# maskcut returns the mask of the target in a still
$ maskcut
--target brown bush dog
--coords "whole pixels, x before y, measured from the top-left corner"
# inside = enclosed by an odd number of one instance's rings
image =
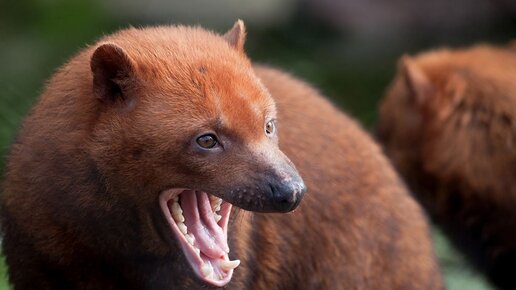
[[[9,269],[9,277],[15,289],[189,289],[224,287],[235,289],[442,289],[442,280],[436,264],[425,218],[377,147],[356,123],[337,110],[306,84],[276,70],[252,65],[243,52],[244,24],[240,21],[222,37],[206,30],[179,26],[123,30],[82,51],[56,73],[23,125],[9,156],[2,200],[3,247]],[[288,157],[296,164],[310,191],[299,209],[291,214],[261,214],[253,212],[287,212],[298,206],[305,186]],[[277,131],[281,140],[281,152],[278,148]],[[250,211],[236,211],[237,207]]]
[[[378,131],[386,152],[431,215],[446,231],[459,249],[464,251],[474,264],[485,271],[494,284],[503,289],[516,289],[516,203],[516,54],[511,49],[481,45],[466,49],[451,50],[443,49],[424,53],[416,57],[403,57],[400,62],[398,73],[381,104]]]

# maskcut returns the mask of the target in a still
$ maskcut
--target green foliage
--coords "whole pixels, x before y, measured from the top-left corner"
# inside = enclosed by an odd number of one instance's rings
[[[10,289],[10,287],[7,280],[7,268],[5,264],[4,258],[0,256],[0,290],[6,290]]]
[[[486,281],[481,274],[467,265],[464,259],[452,246],[439,229],[434,229],[433,236],[435,248],[444,274],[445,274],[445,282],[449,290],[459,290],[463,289],[472,290],[489,290],[493,289]]]

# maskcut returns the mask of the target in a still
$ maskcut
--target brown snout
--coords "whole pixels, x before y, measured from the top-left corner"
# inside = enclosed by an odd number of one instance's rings
[[[244,174],[245,178],[233,181],[231,185],[227,184],[230,188],[225,190],[222,198],[239,207],[246,210],[258,212],[288,212],[294,210],[300,203],[307,189],[303,180],[290,160],[278,149],[271,152],[266,152],[269,154],[260,154],[252,156],[245,161],[247,174]]]

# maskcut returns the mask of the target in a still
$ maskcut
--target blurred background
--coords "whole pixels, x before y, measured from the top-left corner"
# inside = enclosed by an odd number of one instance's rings
[[[76,52],[104,35],[125,27],[164,24],[180,24],[199,25],[223,33],[238,19],[244,19],[248,33],[246,51],[254,61],[277,66],[306,80],[317,87],[337,105],[360,120],[366,128],[371,128],[376,118],[377,103],[394,73],[397,59],[402,55],[440,47],[459,47],[481,42],[503,44],[516,37],[516,0],[389,0],[205,0],[94,0],[86,1],[64,0],[0,0],[0,174],[3,167],[6,152],[21,121],[42,90],[46,79],[62,64]],[[465,289],[469,290],[492,289],[480,274],[471,269],[436,228],[434,233],[435,241],[449,290]],[[6,270],[4,264],[0,262],[0,289],[9,289],[5,276]]]

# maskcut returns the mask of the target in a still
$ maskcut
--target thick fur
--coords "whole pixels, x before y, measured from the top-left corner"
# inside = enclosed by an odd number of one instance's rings
[[[93,91],[90,59],[98,44],[84,50],[57,72],[25,122],[9,156],[2,200],[3,248],[9,268],[9,277],[16,290],[35,289],[194,289],[205,287],[195,277],[158,208],[157,194],[168,187],[208,188],[212,192],[228,197],[213,184],[231,184],[233,179],[249,179],[254,175],[231,156],[206,170],[210,163],[201,161],[179,142],[195,123],[195,119],[211,112],[206,106],[212,100],[204,95],[214,91],[220,95],[220,104],[237,123],[225,130],[239,135],[246,142],[252,142],[257,129],[263,134],[263,128],[255,126],[245,109],[263,98],[261,89],[267,88],[276,101],[281,148],[297,166],[310,191],[293,214],[263,214],[234,210],[229,230],[230,256],[243,260],[227,289],[442,289],[442,280],[435,259],[425,218],[375,144],[356,123],[337,110],[306,84],[274,69],[252,66],[241,50],[243,43],[230,46],[222,37],[199,28],[173,27],[128,29],[102,39],[100,43],[113,43],[124,50],[134,66],[138,80],[121,84],[131,89],[135,101],[103,102],[93,96],[103,96],[105,90]],[[255,88],[258,78],[265,88]],[[235,97],[235,91],[248,97]]]
[[[516,210],[516,80],[516,55],[512,49],[482,45],[462,50],[443,49],[422,54],[414,58],[404,57],[400,62],[399,71],[380,107],[379,136],[385,146],[385,150],[423,204],[436,221],[441,224],[460,250],[464,251],[473,263],[486,272],[493,283],[503,289],[516,289]]]

